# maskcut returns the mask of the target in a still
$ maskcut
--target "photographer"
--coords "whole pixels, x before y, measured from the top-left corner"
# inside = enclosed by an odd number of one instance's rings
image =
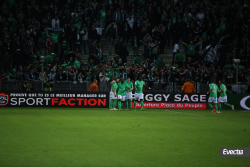
[[[26,82],[22,87],[23,91],[34,91],[34,89],[30,83],[28,82]]]
[[[44,91],[52,91],[53,84],[51,83],[50,82],[46,76],[46,80],[44,84]]]

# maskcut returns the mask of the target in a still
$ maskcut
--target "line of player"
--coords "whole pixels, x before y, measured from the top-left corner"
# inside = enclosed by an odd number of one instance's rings
[[[136,80],[134,86],[133,84],[130,80],[130,78],[127,78],[127,81],[123,81],[125,80],[122,78],[121,79],[117,78],[111,82],[110,101],[110,110],[117,110],[116,108],[117,102],[118,100],[118,109],[121,110],[121,108],[123,105],[122,101],[123,102],[126,101],[126,106],[127,106],[126,110],[132,110],[132,91],[135,87],[134,109],[134,111],[136,111],[136,107],[137,101],[140,101],[141,106],[141,110],[145,110],[143,107],[144,94],[143,93],[143,86],[150,89],[145,83],[140,76],[137,81]]]
[[[227,90],[226,86],[224,84],[221,80],[219,82],[220,88],[214,83],[214,79],[211,79],[211,84],[209,84],[209,92],[208,90],[207,94],[210,94],[208,101],[208,103],[211,109],[212,109],[212,113],[222,113],[221,104],[222,103],[227,106],[234,110],[234,105],[227,103],[227,93],[226,95]],[[218,100],[217,98],[217,91],[220,95]],[[215,106],[215,109],[212,104],[213,102]]]

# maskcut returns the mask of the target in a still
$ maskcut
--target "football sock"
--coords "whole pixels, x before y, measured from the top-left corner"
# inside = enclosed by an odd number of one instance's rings
[[[221,109],[221,103],[218,104],[219,110],[219,111],[223,111]]]
[[[137,101],[134,101],[134,109],[136,109],[136,105]]]
[[[117,102],[117,100],[114,100],[113,104],[113,108],[116,108]]]
[[[212,104],[210,102],[209,107],[212,109],[214,109]]]
[[[216,103],[215,106],[216,111],[218,111],[218,107]]]
[[[227,103],[224,104],[227,105],[225,106],[231,107],[233,106]]]
[[[113,108],[113,101],[110,101],[110,108]]]
[[[132,108],[132,101],[133,100],[129,99],[129,108]]]
[[[127,110],[129,108],[128,104],[128,100],[126,100],[126,102]]]
[[[140,101],[141,107],[142,109],[143,107],[143,101]]]
[[[118,109],[121,109],[121,102],[118,102]]]

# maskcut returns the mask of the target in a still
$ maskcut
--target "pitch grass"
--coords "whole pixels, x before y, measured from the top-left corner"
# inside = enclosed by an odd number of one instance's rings
[[[170,109],[167,111],[163,109],[149,109],[145,111],[111,111],[107,109],[97,109],[39,108],[0,108],[0,166],[5,167],[114,167],[159,167],[190,166],[194,167],[211,166],[215,167],[230,166],[242,166],[250,167],[250,157],[220,157],[220,147],[250,147],[250,113],[235,111],[224,110],[222,114],[211,114],[209,110],[178,110]]]

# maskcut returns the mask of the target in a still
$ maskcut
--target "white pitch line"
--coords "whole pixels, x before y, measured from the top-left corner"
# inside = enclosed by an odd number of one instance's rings
[[[167,111],[181,114],[191,115],[196,116],[203,117],[205,116],[193,114],[189,113],[177,112],[176,111],[164,110]]]

